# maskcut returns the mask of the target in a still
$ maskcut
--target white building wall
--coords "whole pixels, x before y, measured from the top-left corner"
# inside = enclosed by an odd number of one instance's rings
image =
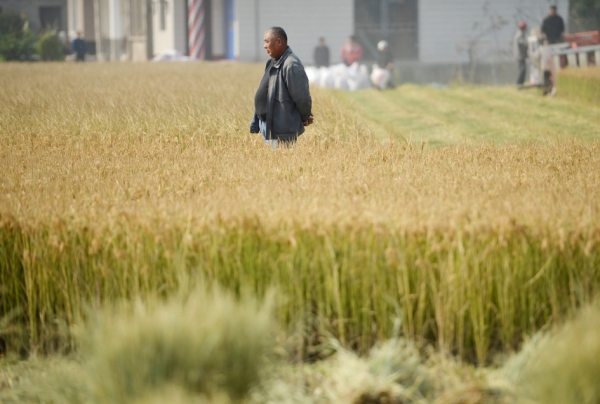
[[[161,0],[157,0],[153,2],[153,18],[152,22],[153,26],[153,51],[155,55],[163,51],[174,49],[174,44],[175,36],[174,31],[175,21],[174,17],[175,11],[175,0],[164,0],[164,8],[161,10]],[[161,25],[161,13],[165,13],[164,18],[165,24],[163,28]]]
[[[173,5],[174,9],[173,16],[173,38],[174,42],[173,44],[173,48],[185,55],[187,50],[188,34],[186,30],[187,10],[187,0],[173,0]]]
[[[330,50],[331,63],[341,63],[339,52],[349,35],[354,33],[354,0],[236,0],[236,7],[235,12],[238,24],[239,61],[266,61],[268,57],[263,48],[263,34],[270,26],[280,26],[285,29],[288,36],[288,44],[306,66],[313,64],[313,50],[321,36],[325,37]]]
[[[186,30],[187,14],[187,0],[165,0],[164,13],[165,11],[165,23],[164,30],[161,26],[161,9],[160,0],[155,0],[153,4],[153,51],[155,55],[163,51],[175,49],[185,56],[187,49],[188,34]]]
[[[75,39],[77,31],[83,30],[83,0],[67,0],[68,31],[70,39]]]
[[[568,25],[568,0],[503,0],[499,1],[483,0],[419,0],[419,54],[421,63],[464,63],[469,61],[468,48],[472,50],[473,58],[480,62],[489,62],[512,61],[512,47],[511,43],[518,21],[525,20],[530,28],[539,27],[543,19],[547,15],[551,4],[557,5],[558,11]]]

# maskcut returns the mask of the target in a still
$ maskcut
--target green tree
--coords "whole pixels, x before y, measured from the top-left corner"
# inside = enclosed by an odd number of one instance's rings
[[[27,28],[27,21],[19,14],[12,11],[0,12],[0,57],[6,61],[17,60],[30,60],[35,52],[35,44],[36,40],[35,35],[32,31]]]
[[[600,0],[570,0],[570,14],[571,30],[572,32],[593,30],[600,30]]]
[[[38,43],[38,51],[41,60],[46,61],[64,61],[63,49],[62,44],[58,36],[53,32],[49,31],[41,35],[40,39]]]

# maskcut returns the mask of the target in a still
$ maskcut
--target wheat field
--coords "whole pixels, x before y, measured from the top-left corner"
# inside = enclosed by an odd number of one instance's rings
[[[463,125],[472,116],[468,106],[484,91],[486,99],[511,94],[516,105],[529,106],[537,95],[508,89],[450,88],[438,94],[427,89],[430,115],[438,108],[456,116],[436,126],[434,148],[418,132],[429,120],[419,108],[408,107],[420,88],[408,85],[387,94],[369,90],[355,95],[312,89],[315,121],[293,149],[270,149],[249,132],[253,95],[263,69],[259,65],[221,64],[0,64],[0,306],[1,329],[11,348],[47,353],[74,342],[63,327],[81,322],[90,304],[172,294],[184,285],[213,281],[236,293],[250,292],[260,297],[275,289],[277,321],[297,336],[296,355],[304,359],[317,355],[323,340],[333,334],[344,346],[362,353],[392,334],[394,317],[401,315],[404,335],[479,364],[488,363],[495,352],[515,350],[526,336],[564,319],[596,296],[600,283],[600,148],[596,105],[579,108],[569,100],[548,100],[547,119],[561,123],[560,136],[549,134],[512,109],[477,111],[477,122],[517,128],[524,136],[478,137],[479,126]],[[446,111],[452,97],[472,100]],[[382,127],[398,129],[382,136]]]

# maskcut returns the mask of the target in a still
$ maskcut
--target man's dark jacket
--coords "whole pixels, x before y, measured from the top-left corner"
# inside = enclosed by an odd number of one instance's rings
[[[265,71],[269,71],[269,82],[266,127],[267,139],[278,139],[282,140],[293,139],[305,132],[304,125],[311,115],[312,101],[310,94],[308,79],[301,61],[289,48],[276,60],[271,59],[267,62]],[[258,118],[255,112],[249,131],[254,134],[259,132]]]
[[[80,38],[77,38],[73,40],[72,45],[72,51],[77,54],[79,58],[83,59],[87,51],[87,46],[84,40]]]
[[[562,41],[562,36],[565,30],[564,22],[562,18],[558,15],[550,15],[544,19],[541,29],[542,33],[544,33],[549,43],[557,43]]]

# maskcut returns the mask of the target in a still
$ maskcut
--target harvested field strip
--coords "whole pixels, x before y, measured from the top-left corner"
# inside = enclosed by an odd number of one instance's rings
[[[600,110],[597,106],[576,104],[568,101],[544,98],[536,91],[531,92],[519,91],[509,88],[452,87],[440,90],[434,88],[406,85],[392,91],[380,92],[373,90],[354,93],[335,93],[338,97],[348,104],[362,116],[365,122],[372,124],[374,133],[380,137],[386,138],[390,133],[395,137],[412,137],[416,140],[423,140],[433,145],[459,143],[463,141],[475,142],[484,141],[504,144],[508,142],[541,141],[576,138],[590,139],[597,138],[600,133]]]

